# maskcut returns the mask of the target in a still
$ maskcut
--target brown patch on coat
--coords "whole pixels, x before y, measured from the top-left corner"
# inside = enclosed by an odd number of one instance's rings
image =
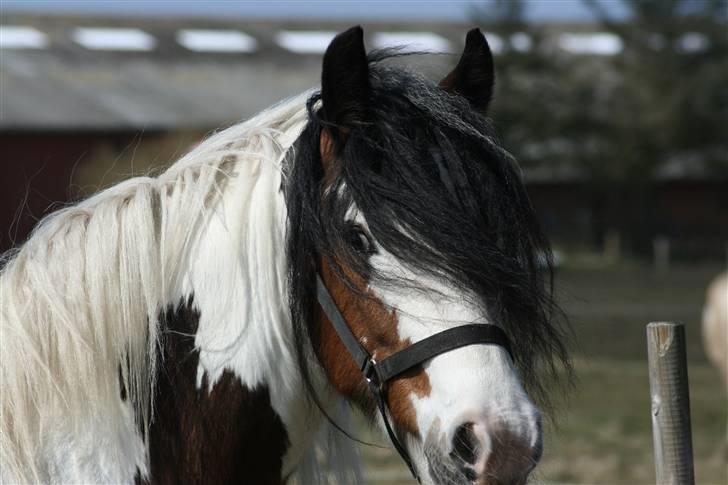
[[[376,360],[380,360],[409,346],[411,341],[399,339],[396,313],[388,310],[373,294],[368,293],[369,298],[364,298],[354,292],[340,279],[326,262],[321,263],[321,277],[353,333]],[[372,413],[376,412],[376,405],[361,372],[321,308],[316,305],[316,320],[319,326],[317,353],[330,381],[339,392],[363,406]],[[415,435],[419,435],[416,413],[410,398],[411,393],[421,398],[431,394],[431,385],[428,377],[421,366],[417,366],[390,381],[387,386],[387,403],[391,414],[397,426]],[[336,157],[342,147],[337,147],[331,134],[327,128],[322,128],[319,146],[324,174],[324,186],[329,185],[337,175],[340,168]],[[367,286],[365,279],[346,268],[342,268],[361,291],[365,291]],[[345,142],[348,131],[341,129],[341,141]]]
[[[165,313],[162,320],[166,330],[156,392],[154,420],[149,431],[150,475],[147,484],[173,484],[242,483],[279,485],[285,483],[282,473],[282,458],[289,445],[287,433],[282,421],[271,406],[269,391],[266,385],[248,389],[232,372],[225,371],[208,392],[209,386],[206,374],[198,391],[197,382],[199,352],[193,344],[200,316],[189,301]]]
[[[321,157],[322,165],[324,170],[325,178],[324,182],[326,186],[330,185],[334,178],[337,176],[340,169],[340,165],[336,163],[337,149],[333,137],[328,129],[329,128],[321,128],[319,149]],[[347,136],[344,132],[342,136]]]
[[[325,172],[329,172],[335,159],[335,155],[336,151],[332,137],[328,129],[324,127],[321,130],[319,147],[324,170]]]
[[[359,295],[350,289],[333,270],[329,265],[322,262],[321,277],[353,333],[374,358],[379,361],[411,345],[409,339],[401,340],[398,335],[396,314],[388,309],[369,292],[369,298]],[[320,326],[317,353],[330,381],[340,393],[375,412],[376,406],[361,372],[321,308],[317,304],[316,319]],[[431,385],[428,377],[421,366],[417,366],[390,381],[387,387],[387,404],[396,425],[412,434],[419,435],[416,412],[410,398],[412,394],[421,398],[431,395]],[[366,288],[366,282],[362,278],[348,271],[349,277],[363,292]]]

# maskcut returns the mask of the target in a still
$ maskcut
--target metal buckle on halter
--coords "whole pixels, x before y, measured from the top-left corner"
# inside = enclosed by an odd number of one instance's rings
[[[376,359],[372,358],[367,359],[361,369],[361,370],[369,386],[374,390],[380,393],[382,388],[383,384],[380,378],[378,371]]]

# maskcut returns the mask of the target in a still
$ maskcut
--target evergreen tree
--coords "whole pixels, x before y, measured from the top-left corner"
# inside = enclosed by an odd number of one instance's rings
[[[631,247],[647,249],[658,228],[653,222],[654,217],[652,193],[658,180],[667,173],[689,176],[696,175],[728,178],[728,36],[726,28],[727,0],[621,0],[630,14],[627,19],[617,21],[610,18],[599,0],[584,0],[598,20],[594,30],[608,32],[620,38],[623,50],[615,56],[586,56],[566,53],[555,44],[559,26],[527,25],[523,16],[526,3],[522,0],[499,0],[473,13],[488,31],[498,34],[503,41],[501,56],[498,60],[498,78],[494,113],[506,144],[526,168],[557,176],[579,176],[587,185],[594,229],[594,243],[600,244],[607,230],[622,234]],[[519,49],[512,41],[526,31],[532,40],[532,49]]]

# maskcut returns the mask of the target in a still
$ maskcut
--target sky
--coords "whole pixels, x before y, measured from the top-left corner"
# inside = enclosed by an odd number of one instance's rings
[[[325,20],[330,19],[350,20],[363,19],[380,19],[403,21],[418,21],[431,20],[456,22],[469,20],[473,5],[485,6],[493,0],[272,0],[265,1],[239,0],[137,0],[118,1],[100,0],[0,0],[0,13],[23,12],[72,14],[161,16],[232,17],[248,19],[256,18]],[[531,20],[542,21],[590,21],[592,16],[581,0],[527,0],[526,17]],[[599,0],[615,18],[623,18],[626,12],[620,0]]]

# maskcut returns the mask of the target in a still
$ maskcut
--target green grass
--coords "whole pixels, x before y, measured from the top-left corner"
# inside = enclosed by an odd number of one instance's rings
[[[655,483],[654,472],[648,376],[647,365],[637,361],[595,360],[590,361],[578,360],[575,367],[579,381],[578,389],[571,397],[571,403],[559,418],[557,426],[546,430],[546,450],[537,477],[542,482],[606,484],[640,484]],[[692,424],[696,477],[698,483],[726,484],[726,464],[722,440],[725,432],[726,414],[725,394],[717,372],[706,364],[694,364],[689,367]]]
[[[544,458],[533,479],[539,483],[622,484],[649,484],[655,482],[645,341],[645,326],[649,321],[668,320],[684,322],[686,330],[696,482],[702,484],[728,484],[728,451],[723,443],[727,416],[726,394],[717,371],[708,364],[702,349],[700,334],[700,317],[707,284],[722,268],[718,265],[678,266],[665,273],[656,273],[651,268],[633,264],[612,268],[590,269],[561,269],[557,275],[557,295],[574,329],[576,341],[574,352],[577,387],[569,399],[568,405],[559,409],[557,424],[546,428]],[[398,456],[387,450],[366,447],[362,449],[365,460],[365,474],[370,484],[386,485],[413,483]]]
[[[666,273],[657,273],[648,267],[631,266],[597,270],[562,270],[556,276],[556,290],[561,304],[574,328],[577,339],[575,353],[588,359],[595,358],[646,361],[645,327],[648,322],[666,320],[679,322],[685,325],[687,341],[687,354],[690,362],[706,363],[700,335],[701,312],[708,284],[721,270],[721,266],[709,265],[677,267]]]

